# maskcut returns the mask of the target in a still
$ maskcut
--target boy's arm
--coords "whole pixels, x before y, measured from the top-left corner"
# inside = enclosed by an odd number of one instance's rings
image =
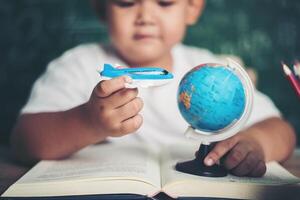
[[[11,141],[13,152],[17,159],[23,162],[30,163],[43,159],[56,159],[65,157],[89,144],[100,142],[106,138],[105,134],[97,134],[90,126],[87,120],[88,118],[85,114],[85,105],[81,105],[70,110],[61,112],[29,114],[25,114],[20,116],[11,136]]]
[[[296,144],[296,135],[294,130],[289,123],[278,117],[274,117],[255,124],[248,129],[245,134],[249,134],[249,137],[252,137],[258,141],[263,149],[265,156],[265,161],[271,161],[276,160],[274,161],[282,162],[288,159],[292,154]]]
[[[109,136],[112,137],[119,137],[136,131],[142,125],[142,117],[138,114],[143,106],[142,100],[137,97],[138,93],[137,89],[128,89],[124,88],[125,84],[131,81],[128,77],[120,77],[100,82],[94,89],[92,94],[88,102],[67,111],[48,113],[26,114],[21,115],[11,135],[11,140],[13,151],[16,157],[21,161],[29,163],[43,159],[59,159],[67,156],[90,144],[94,144],[102,141]]]
[[[281,162],[287,159],[292,153],[295,147],[296,141],[296,136],[294,130],[287,122],[280,118],[274,117],[275,118],[270,118],[255,124],[238,134],[226,140],[219,142],[208,155],[205,160],[206,165],[211,165],[219,160],[224,156],[224,165],[235,174],[242,176],[246,175],[255,176],[262,176],[266,171],[264,162],[273,160]]]

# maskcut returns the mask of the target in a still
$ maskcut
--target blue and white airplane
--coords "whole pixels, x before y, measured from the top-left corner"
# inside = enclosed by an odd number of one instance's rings
[[[162,68],[154,67],[147,67],[125,68],[115,68],[113,65],[109,64],[104,64],[103,70],[99,72],[103,80],[107,80],[121,76],[128,76],[132,78],[132,83],[130,83],[126,84],[126,88],[134,88],[141,87],[146,88],[156,86],[160,86],[168,83],[172,80],[174,79],[173,74]]]

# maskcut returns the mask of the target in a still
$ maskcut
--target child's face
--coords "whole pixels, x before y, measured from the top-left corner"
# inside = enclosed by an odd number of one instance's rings
[[[196,22],[203,4],[203,0],[108,0],[107,21],[112,42],[117,51],[124,60],[130,64],[137,65],[142,65],[148,63],[155,63],[155,61],[170,55],[171,50],[174,45],[182,41],[185,34],[186,26]]]

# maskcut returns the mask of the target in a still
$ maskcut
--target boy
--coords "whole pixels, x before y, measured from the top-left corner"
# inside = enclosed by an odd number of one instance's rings
[[[50,63],[45,74],[38,79],[34,86],[27,105],[22,109],[20,117],[12,134],[12,144],[15,154],[21,161],[28,162],[36,161],[40,159],[58,159],[67,156],[88,145],[98,143],[113,137],[122,137],[121,141],[131,138],[138,139],[145,139],[160,144],[176,142],[184,139],[183,133],[187,126],[177,110],[176,95],[178,83],[185,73],[191,68],[201,63],[218,61],[212,54],[205,50],[185,46],[181,44],[187,26],[195,23],[202,11],[204,0],[111,0],[107,1],[94,1],[95,5],[106,13],[101,18],[107,23],[112,45],[104,47],[99,45],[82,45],[67,52],[60,58]],[[205,163],[210,166],[224,156],[224,165],[234,174],[241,176],[262,176],[266,169],[265,162],[272,160],[283,161],[292,153],[295,143],[295,133],[289,124],[281,119],[278,111],[267,97],[256,90],[254,108],[246,129],[233,137],[218,143],[206,158]],[[99,76],[95,70],[105,62],[110,63],[119,63],[126,66],[160,66],[173,73],[176,78],[173,82],[162,87],[136,90],[124,88],[124,83],[132,81],[127,77],[121,77],[106,81],[99,81]]]

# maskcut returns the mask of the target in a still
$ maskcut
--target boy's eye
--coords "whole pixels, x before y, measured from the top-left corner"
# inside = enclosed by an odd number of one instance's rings
[[[136,1],[134,0],[113,0],[112,2],[117,5],[117,6],[127,8],[125,7],[130,7],[134,6]]]
[[[137,4],[135,3],[142,1],[146,1],[144,0],[112,0],[113,3],[120,7],[124,8],[131,7],[135,5]],[[166,7],[171,6],[174,4],[175,4],[175,0],[157,0],[157,4],[162,7]],[[145,0],[147,1],[149,0]]]
[[[176,2],[173,0],[159,0],[158,3],[161,7],[166,7],[171,6]]]

